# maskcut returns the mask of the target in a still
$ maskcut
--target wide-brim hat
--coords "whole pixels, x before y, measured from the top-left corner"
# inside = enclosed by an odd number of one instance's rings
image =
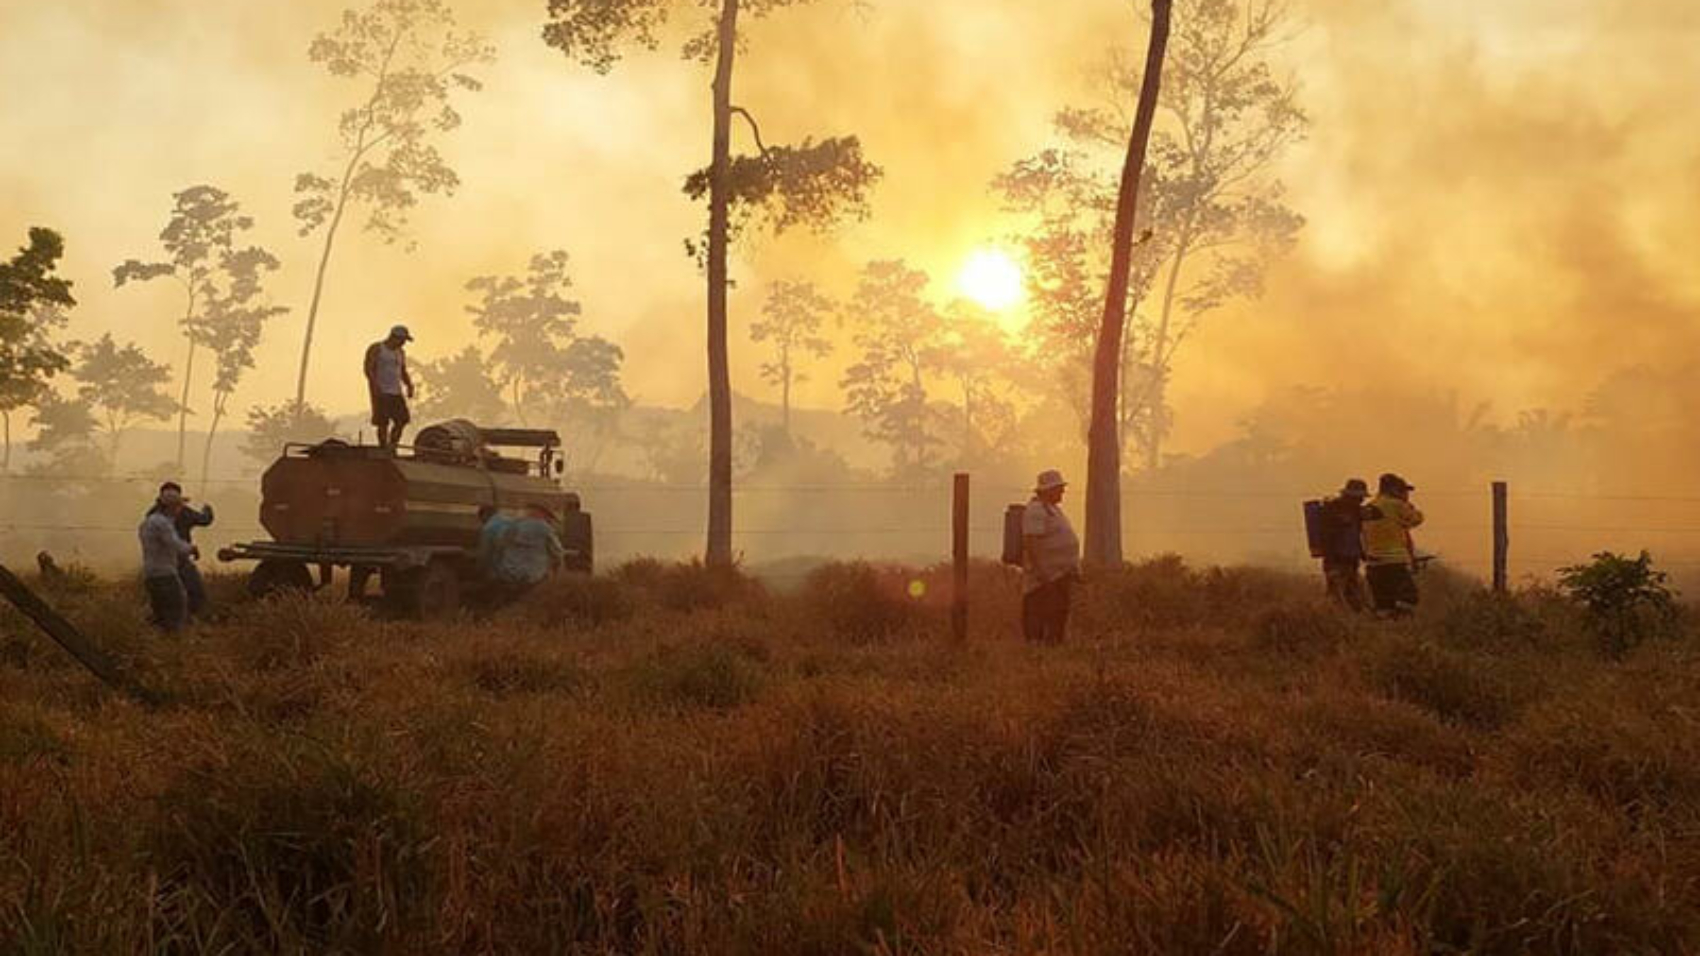
[[[1036,477],[1035,490],[1041,492],[1057,488],[1065,488],[1068,483],[1058,470],[1045,470]]]

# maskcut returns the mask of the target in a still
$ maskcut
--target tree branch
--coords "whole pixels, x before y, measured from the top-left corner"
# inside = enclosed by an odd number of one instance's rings
[[[765,157],[769,151],[763,142],[759,126],[751,113],[743,107],[735,105],[729,108],[731,113],[743,117],[749,126],[759,152]]]

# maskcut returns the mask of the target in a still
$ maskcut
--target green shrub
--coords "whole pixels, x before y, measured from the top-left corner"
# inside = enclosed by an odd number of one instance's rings
[[[1603,653],[1617,659],[1648,638],[1666,636],[1675,630],[1678,618],[1673,592],[1667,587],[1667,574],[1653,569],[1651,554],[1644,550],[1633,560],[1608,551],[1597,553],[1591,563],[1563,568],[1559,572],[1559,583],[1562,591],[1586,610],[1589,628]]]

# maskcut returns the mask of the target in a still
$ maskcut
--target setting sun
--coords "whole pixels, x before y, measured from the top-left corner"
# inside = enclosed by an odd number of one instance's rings
[[[981,249],[973,253],[965,263],[958,277],[958,286],[962,294],[987,310],[999,312],[1008,310],[1021,299],[1023,292],[1023,276],[1021,266],[1005,252],[995,249]]]

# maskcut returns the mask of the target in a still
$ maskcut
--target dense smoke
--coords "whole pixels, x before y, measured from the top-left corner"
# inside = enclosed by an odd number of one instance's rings
[[[1224,492],[1234,489],[1248,443],[1281,460],[1281,495],[1392,467],[1430,486],[1468,494],[1499,474],[1541,491],[1681,496],[1696,458],[1692,361],[1700,331],[1699,131],[1680,106],[1700,98],[1700,74],[1687,67],[1700,19],[1687,2],[1519,2],[1310,0],[1293,5],[1297,27],[1277,66],[1297,79],[1311,133],[1278,170],[1306,224],[1296,248],[1270,269],[1264,295],[1214,313],[1176,363],[1172,450]],[[521,272],[534,251],[566,248],[586,329],[626,348],[625,387],[639,405],[690,409],[702,393],[701,281],[681,244],[700,230],[700,213],[678,188],[707,153],[707,76],[667,45],[598,78],[540,43],[542,0],[460,5],[462,19],[494,39],[499,56],[443,150],[464,181],[455,197],[426,199],[402,245],[350,232],[330,276],[310,395],[337,413],[362,405],[358,352],[394,320],[413,325],[421,358],[451,355],[472,339],[467,278]],[[164,360],[181,361],[168,289],[112,289],[111,266],[153,249],[174,191],[204,181],[229,190],[257,220],[256,235],[285,263],[272,294],[294,311],[271,328],[235,401],[242,407],[289,396],[315,247],[292,230],[290,182],[331,155],[334,118],[351,94],[305,61],[309,38],[336,22],[337,0],[259,6],[174,0],[118,5],[76,0],[0,11],[0,86],[15,92],[0,118],[0,235],[12,246],[32,223],[63,231],[80,302],[70,331],[86,339],[113,329]],[[750,242],[735,265],[733,377],[740,394],[769,398],[744,334],[768,280],[808,277],[845,299],[863,262],[900,257],[930,272],[942,300],[967,253],[1015,228],[987,186],[995,174],[1051,142],[1054,111],[1099,97],[1093,64],[1143,41],[1136,4],[886,0],[869,6],[827,2],[754,27],[738,93],[772,138],[856,132],[885,172],[867,221],[830,234]],[[797,390],[798,406],[838,411],[844,349]],[[1226,535],[1224,546],[1148,541],[1226,557],[1292,548]],[[885,455],[851,435],[834,445],[865,478],[885,467]],[[1285,496],[1233,528],[1288,519]],[[1593,523],[1642,527],[1661,518],[1611,512]],[[1572,553],[1596,540],[1585,530],[1542,549]],[[1700,553],[1700,538],[1645,544]]]

